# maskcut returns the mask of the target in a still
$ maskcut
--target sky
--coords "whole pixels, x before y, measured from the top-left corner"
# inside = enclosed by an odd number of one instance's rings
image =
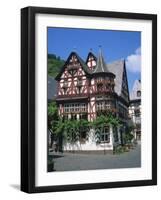
[[[129,88],[129,92],[130,92],[134,83],[135,79],[141,79],[141,73],[140,75],[141,67],[141,32],[127,31],[102,30],[94,29],[88,29],[66,28],[60,28],[48,27],[48,53],[55,54],[65,60],[67,59],[71,51],[76,51],[80,57],[85,60],[90,50],[97,56],[100,46],[101,46],[104,58],[106,63],[110,63],[117,60],[125,59],[128,79]]]

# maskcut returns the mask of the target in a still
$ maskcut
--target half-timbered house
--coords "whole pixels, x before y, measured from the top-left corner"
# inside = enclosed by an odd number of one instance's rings
[[[129,94],[125,62],[124,60],[121,60],[110,63],[106,63],[100,49],[98,57],[97,57],[90,51],[85,62],[76,52],[71,52],[68,58],[59,73],[56,77],[57,85],[57,93],[56,100],[59,110],[59,115],[61,118],[70,120],[74,119],[78,120],[82,119],[86,119],[89,121],[95,120],[97,116],[103,115],[108,113],[109,111],[113,113],[113,115],[119,118],[122,125],[118,127],[105,126],[101,134],[101,140],[99,144],[95,141],[94,133],[95,135],[95,130],[91,129],[88,134],[89,136],[87,140],[82,143],[79,141],[72,145],[67,143],[63,145],[64,149],[68,151],[72,150],[83,151],[100,151],[109,150],[113,151],[115,145],[122,144],[123,142],[123,136],[128,119]]]

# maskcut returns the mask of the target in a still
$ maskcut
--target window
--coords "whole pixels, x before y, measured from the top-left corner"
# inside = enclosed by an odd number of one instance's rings
[[[74,112],[75,111],[75,107],[74,104],[71,104],[71,112]]]
[[[64,105],[64,110],[65,112],[69,112],[69,105],[67,104]]]
[[[87,105],[84,103],[67,103],[69,104],[64,104],[64,112],[70,113],[75,112],[86,112],[87,110]]]
[[[75,111],[78,112],[79,112],[79,104],[75,104]]]
[[[97,86],[97,91],[99,92],[103,91],[103,84],[102,83],[98,83]]]
[[[98,102],[97,105],[97,110],[99,111],[103,110],[104,106],[104,102]]]
[[[111,107],[111,106],[110,102],[105,102],[106,109],[110,109]]]
[[[86,110],[86,105],[87,104],[83,103],[81,105],[81,111],[85,112]]]
[[[137,92],[137,97],[141,97],[141,91],[139,89]]]
[[[136,117],[140,117],[140,109],[135,109],[134,112]]]
[[[103,100],[102,102],[98,102],[97,105],[97,110],[99,111],[103,110],[107,110],[111,109],[111,105],[109,101],[105,101],[105,103]]]
[[[104,126],[103,131],[100,136],[100,142],[105,143],[109,143],[110,141],[110,136],[109,127],[105,127]]]

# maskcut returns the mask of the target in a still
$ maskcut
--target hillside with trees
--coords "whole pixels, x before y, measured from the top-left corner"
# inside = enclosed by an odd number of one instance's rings
[[[48,75],[54,77],[57,75],[61,67],[64,65],[65,61],[60,58],[60,56],[56,56],[55,54],[48,54]]]

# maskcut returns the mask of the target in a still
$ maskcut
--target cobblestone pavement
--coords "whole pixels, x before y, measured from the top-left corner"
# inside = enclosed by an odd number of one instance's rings
[[[142,146],[138,145],[136,147],[128,152],[123,153],[118,155],[106,154],[101,154],[97,155],[91,154],[83,154],[69,153],[57,154],[51,153],[49,154],[53,156],[54,164],[54,171],[68,171],[98,169],[107,169],[126,168],[133,168],[140,167],[141,165],[141,147]]]

